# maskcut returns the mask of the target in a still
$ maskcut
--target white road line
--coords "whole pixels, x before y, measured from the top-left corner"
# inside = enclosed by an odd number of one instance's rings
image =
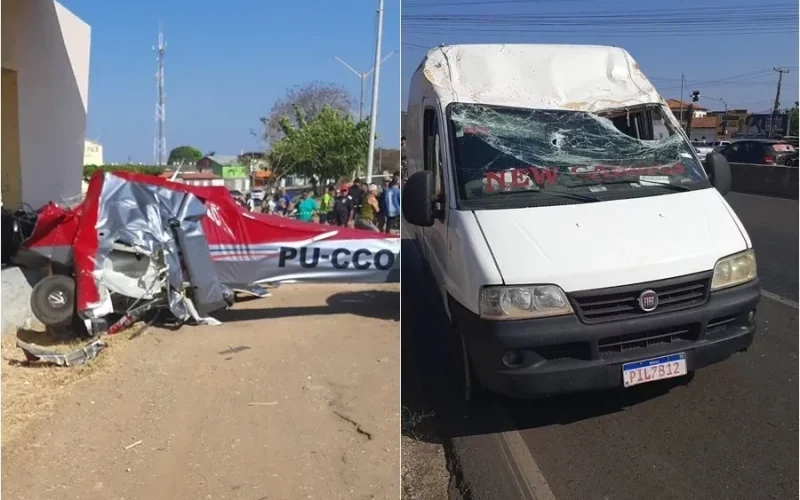
[[[521,475],[520,479],[524,481],[530,494],[534,500],[555,500],[555,497],[547,482],[518,430],[501,432],[498,436],[505,444],[508,451],[511,455],[510,460],[516,465],[518,470]]]
[[[789,299],[763,289],[762,290],[762,295],[767,298],[796,309],[798,309],[798,302]]]

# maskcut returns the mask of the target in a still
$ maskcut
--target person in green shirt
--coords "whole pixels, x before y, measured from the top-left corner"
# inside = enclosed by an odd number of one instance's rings
[[[303,191],[303,199],[298,203],[297,208],[298,214],[297,218],[302,221],[311,222],[314,214],[317,210],[317,201],[311,196],[311,192],[308,190]]]
[[[319,223],[324,224],[332,223],[332,215],[336,191],[334,185],[329,185],[325,193],[322,197],[321,204],[319,210]]]

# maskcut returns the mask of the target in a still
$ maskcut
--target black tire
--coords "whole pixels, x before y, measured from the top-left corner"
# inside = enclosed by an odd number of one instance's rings
[[[31,308],[34,315],[37,319],[47,326],[65,326],[72,322],[75,310],[75,293],[76,285],[74,279],[68,276],[60,275],[53,275],[43,279],[34,286],[31,295]]]

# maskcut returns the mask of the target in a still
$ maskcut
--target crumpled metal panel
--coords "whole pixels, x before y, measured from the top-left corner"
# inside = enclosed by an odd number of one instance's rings
[[[96,228],[97,234],[97,248],[95,254],[95,279],[101,290],[103,279],[102,272],[104,261],[109,255],[115,242],[119,242],[137,249],[150,256],[162,256],[168,268],[169,306],[172,313],[178,318],[185,320],[190,316],[182,295],[184,279],[180,252],[174,229],[176,225],[191,234],[202,236],[201,220],[207,212],[201,200],[192,194],[169,189],[163,186],[127,181],[120,177],[106,173],[99,198]],[[193,263],[208,280],[216,280],[216,272],[213,266],[203,266],[203,262]],[[191,254],[182,258],[192,258]]]
[[[223,289],[210,256],[209,248],[199,220],[189,210],[196,198],[192,193],[187,193],[179,210],[178,217],[170,222],[177,239],[184,264],[193,288],[193,294],[192,299],[200,315],[204,316],[213,311],[227,306]]]

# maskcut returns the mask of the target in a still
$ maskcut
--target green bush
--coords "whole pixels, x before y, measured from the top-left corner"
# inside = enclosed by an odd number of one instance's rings
[[[83,178],[88,181],[96,171],[109,172],[119,171],[124,172],[131,172],[150,175],[158,176],[164,173],[165,169],[163,166],[147,165],[103,165],[99,166],[95,165],[87,165],[83,167]]]

